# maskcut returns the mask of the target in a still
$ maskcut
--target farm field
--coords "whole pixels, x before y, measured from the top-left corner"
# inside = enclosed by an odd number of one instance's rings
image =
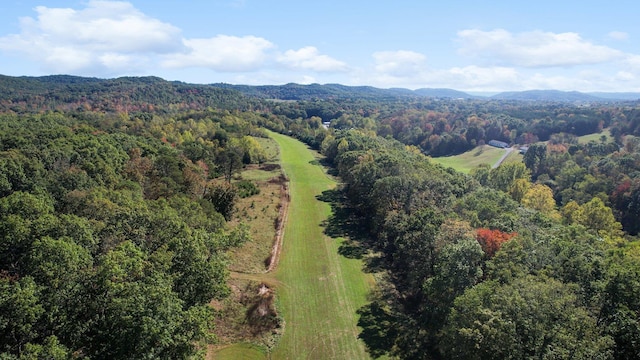
[[[444,166],[453,168],[458,171],[465,173],[469,173],[474,168],[482,164],[487,164],[492,165],[496,163],[504,153],[504,150],[487,145],[483,145],[475,148],[462,154],[451,156],[431,158],[431,160]],[[602,132],[578,137],[578,142],[584,144],[593,141],[600,142],[603,135],[607,141],[611,141],[611,135],[609,129],[604,129]],[[522,161],[522,155],[515,149],[505,158],[504,163],[513,162],[518,162]]]
[[[465,173],[469,173],[474,168],[482,164],[494,165],[504,154],[506,150],[486,145],[482,145],[464,153],[453,156],[431,158],[431,160],[444,166],[453,168],[458,171]]]

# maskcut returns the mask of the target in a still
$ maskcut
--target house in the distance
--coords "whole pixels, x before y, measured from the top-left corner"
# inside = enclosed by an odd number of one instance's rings
[[[509,147],[509,144],[506,143],[501,141],[495,140],[490,140],[488,143],[488,145],[500,148],[505,148]]]

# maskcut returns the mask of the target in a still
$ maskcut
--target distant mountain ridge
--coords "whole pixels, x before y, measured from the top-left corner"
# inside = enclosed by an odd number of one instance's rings
[[[369,86],[349,86],[338,84],[310,84],[306,85],[293,83],[282,85],[235,85],[223,83],[215,83],[210,86],[226,89],[232,89],[243,93],[249,96],[253,96],[265,99],[294,100],[308,100],[316,98],[324,99],[333,98],[347,98],[351,97],[374,98],[417,96],[412,90],[396,88],[390,89],[382,89]]]
[[[614,98],[604,98],[575,91],[565,92],[567,91],[549,90],[527,90],[529,91],[507,92],[502,92],[491,97],[492,99],[507,100],[536,101],[549,101],[572,102],[594,102],[599,101],[614,100]]]
[[[305,85],[292,83],[284,85],[236,85],[217,83],[210,86],[236,90],[248,95],[268,99],[293,100],[306,100],[314,98],[355,97],[373,98],[386,97],[421,97],[451,99],[470,99],[530,101],[581,102],[596,102],[629,101],[640,100],[640,92],[610,93],[603,92],[585,93],[574,91],[544,90],[534,90],[507,92],[503,92],[490,96],[472,95],[466,92],[445,88],[422,88],[414,90],[399,88],[382,89],[369,86],[351,86],[336,84],[313,84]]]
[[[624,101],[640,101],[640,93],[631,92],[611,93],[602,92],[584,93],[575,91],[539,90],[504,92],[491,96],[472,95],[466,92],[445,88],[422,88],[414,90],[399,88],[382,89],[370,86],[350,86],[338,84],[310,84],[306,85],[293,83],[282,85],[235,85],[223,83],[203,84],[191,84],[178,81],[168,81],[155,76],[135,77],[123,77],[111,79],[105,79],[67,75],[54,75],[38,77],[30,77],[26,76],[16,77],[0,75],[0,97],[6,100],[17,96],[55,96],[62,92],[67,92],[66,100],[72,100],[73,94],[92,94],[113,92],[128,93],[129,98],[138,96],[134,94],[142,90],[150,93],[151,97],[160,97],[174,101],[191,100],[199,94],[228,97],[234,93],[260,99],[297,100],[348,98],[380,99],[407,98],[473,99],[484,100],[527,101],[545,101],[582,103]],[[222,91],[231,93],[218,93]]]
[[[477,98],[484,98],[482,97],[468,94],[468,93],[456,90],[444,88],[421,88],[413,91],[417,94],[425,97],[448,98],[456,99],[460,98],[464,99]]]

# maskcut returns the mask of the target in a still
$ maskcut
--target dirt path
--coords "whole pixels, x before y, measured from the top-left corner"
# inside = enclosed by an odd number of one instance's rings
[[[507,148],[505,148],[505,153],[492,167],[492,168],[496,168],[502,164],[502,163],[509,155],[514,149],[511,147]]]
[[[267,273],[271,272],[276,269],[277,265],[278,265],[281,252],[284,235],[284,229],[287,222],[290,201],[290,197],[288,179],[282,184],[281,191],[280,208],[278,218],[278,225],[276,231],[274,242],[271,252]],[[282,176],[286,179],[286,175]]]

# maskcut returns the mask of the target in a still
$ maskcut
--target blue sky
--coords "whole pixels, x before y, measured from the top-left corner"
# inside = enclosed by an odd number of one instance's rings
[[[68,74],[103,78],[152,75],[193,83],[225,82],[234,84],[337,83],[348,85],[368,85],[383,88],[450,88],[473,92],[489,92],[538,89],[623,92],[640,90],[640,26],[637,19],[640,5],[637,1],[485,1],[344,0],[340,1],[238,0],[204,1],[150,0],[109,1],[86,0],[3,0],[0,6],[0,74],[16,76],[29,75]]]

